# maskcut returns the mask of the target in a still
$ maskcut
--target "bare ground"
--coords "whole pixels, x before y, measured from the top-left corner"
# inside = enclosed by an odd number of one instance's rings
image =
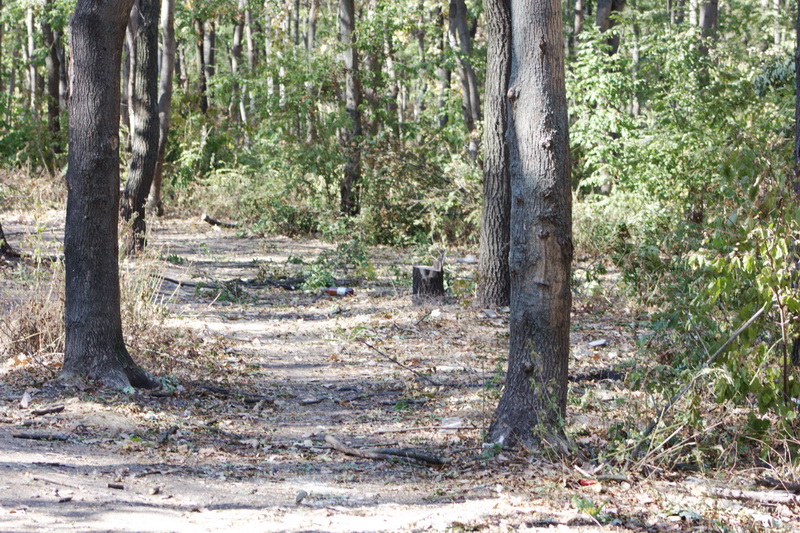
[[[568,430],[575,447],[569,458],[487,449],[480,438],[500,394],[508,325],[505,313],[487,313],[467,306],[474,266],[469,250],[451,251],[452,297],[446,301],[413,306],[408,285],[413,256],[379,248],[369,252],[378,279],[355,286],[355,297],[337,298],[276,287],[265,281],[298,272],[331,246],[317,241],[241,236],[194,220],[157,221],[150,243],[160,250],[159,259],[126,263],[125,272],[153,269],[170,280],[213,284],[211,288],[159,282],[158,292],[167,312],[154,331],[136,333],[162,339],[163,345],[132,352],[137,359],[166,380],[163,392],[111,393],[90,386],[67,389],[54,380],[60,363],[58,354],[36,360],[5,356],[0,373],[0,531],[737,531],[798,529],[798,501],[788,492],[762,491],[768,501],[719,492],[720,487],[753,489],[754,469],[675,474],[645,463],[624,470],[613,466],[612,447],[608,430],[618,422],[646,423],[653,410],[651,398],[629,388],[624,374],[639,363],[637,318],[615,301],[578,295],[574,316]],[[9,240],[31,251],[41,242],[53,253],[62,228],[57,217],[38,221],[20,215],[2,220]],[[354,457],[333,449],[324,437],[333,436],[356,449],[408,448],[444,459],[443,467]],[[23,266],[12,262],[0,268],[3,320],[10,325],[25,298]],[[62,405],[60,412],[36,415],[35,410]],[[38,225],[40,240],[27,238]]]

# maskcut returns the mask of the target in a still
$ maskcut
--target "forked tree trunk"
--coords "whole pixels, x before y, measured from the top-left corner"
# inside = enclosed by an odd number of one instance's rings
[[[345,108],[349,123],[343,129],[341,137],[346,154],[343,177],[340,186],[340,211],[346,215],[355,215],[360,211],[361,146],[362,127],[360,107],[361,99],[361,90],[358,71],[359,67],[357,50],[355,44],[355,12],[353,0],[340,0],[339,7],[340,32],[344,49],[343,53],[345,72]]]
[[[158,29],[160,0],[139,0],[139,20],[136,26],[135,45],[136,55],[132,67],[132,90],[130,94],[131,122],[131,155],[128,175],[122,199],[121,214],[123,219],[131,225],[132,232],[126,244],[126,253],[134,253],[144,249],[146,235],[145,202],[151,186],[158,158],[159,135],[158,98]]]
[[[570,268],[572,256],[570,164],[561,5],[560,0],[511,0],[512,42],[509,88],[505,93],[509,99],[509,124],[507,135],[509,150],[511,189],[511,302],[509,359],[505,387],[488,434],[490,441],[507,444],[520,443],[529,448],[540,445],[545,441],[563,450],[566,442],[563,431],[566,403],[571,298],[570,283]]]
[[[486,2],[487,28],[487,57],[485,95],[483,210],[481,224],[479,278],[477,300],[478,306],[490,308],[508,306],[510,289],[509,264],[510,212],[509,152],[505,137],[508,124],[507,92],[511,66],[511,15],[507,1]]]
[[[173,88],[174,68],[176,64],[176,45],[174,25],[175,0],[164,0],[161,17],[162,47],[162,55],[160,67],[158,107],[159,127],[159,136],[157,162],[147,203],[147,210],[153,212],[159,216],[163,215],[163,208],[161,191],[163,180],[163,171],[168,135],[170,127],[171,107]]]
[[[122,334],[118,254],[120,67],[124,34],[133,0],[78,0],[71,22],[72,70],[69,109],[68,193],[64,247],[66,276],[65,311],[66,333],[62,380],[71,381],[84,377],[95,379],[110,387],[158,388],[160,382],[136,365],[126,349]]]

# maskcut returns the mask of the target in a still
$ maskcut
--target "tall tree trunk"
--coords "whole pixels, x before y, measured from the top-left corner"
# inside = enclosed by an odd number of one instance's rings
[[[135,45],[136,47],[135,37],[137,30],[137,26],[139,19],[139,0],[134,0],[129,16],[128,24],[126,28],[122,69],[121,123],[129,132],[129,136],[125,146],[129,148],[130,140],[130,118],[131,111],[130,100],[134,82],[132,71],[136,55]]]
[[[510,220],[511,203],[509,173],[509,148],[505,137],[508,126],[508,115],[507,94],[511,65],[511,17],[509,0],[497,0],[485,2],[487,22],[487,57],[485,95],[485,104],[483,190],[483,204],[480,239],[480,257],[477,302],[481,307],[489,308],[503,307],[509,305],[510,287],[509,260]]]
[[[3,42],[5,30],[5,24],[0,20],[0,97],[4,92],[5,88],[5,84],[3,64]],[[3,5],[2,0],[0,0],[0,14],[2,14]]]
[[[357,49],[355,45],[355,12],[353,0],[340,0],[339,7],[340,35],[344,49],[343,55],[345,72],[345,108],[348,118],[348,125],[344,127],[341,136],[346,155],[343,177],[340,186],[340,211],[346,215],[356,215],[360,209],[361,151],[361,140],[362,132],[361,113],[359,108],[361,101],[361,89],[359,79],[359,67]]]
[[[449,120],[448,107],[448,101],[451,83],[451,71],[446,65],[444,55],[447,43],[447,31],[444,26],[444,19],[441,6],[435,8],[434,16],[437,22],[438,35],[436,40],[437,52],[436,76],[438,80],[438,124],[440,128],[444,128],[447,124]]]
[[[194,21],[195,30],[197,34],[196,45],[196,59],[198,82],[199,105],[201,111],[204,115],[208,109],[207,86],[204,48],[205,38],[205,23],[197,17]]]
[[[50,14],[52,7],[52,0],[48,0],[45,4],[45,12],[42,18],[41,27],[45,46],[47,53],[45,57],[45,62],[47,74],[47,91],[46,95],[48,118],[48,130],[53,137],[52,144],[53,153],[59,153],[60,151],[56,137],[60,130],[60,114],[59,101],[60,93],[59,89],[60,75],[60,66],[56,44],[56,39],[49,20]]]
[[[386,109],[388,117],[391,117],[391,128],[394,134],[395,138],[399,138],[403,121],[402,109],[399,104],[400,92],[400,88],[394,63],[394,49],[392,37],[388,32],[385,38],[385,62],[387,77],[389,81]]]
[[[35,62],[35,19],[32,5],[27,8],[26,15],[27,43],[26,52],[27,52],[28,70],[27,81],[28,79],[28,105],[34,117],[38,117],[37,98],[38,91],[37,87],[38,75]]]
[[[59,108],[63,110],[67,109],[68,101],[69,80],[68,79],[68,62],[65,51],[63,32],[60,30],[55,32],[56,47],[56,51],[59,62]]]
[[[472,160],[477,160],[479,148],[479,140],[477,134],[477,124],[481,121],[480,98],[476,74],[469,58],[472,53],[472,39],[467,20],[467,9],[464,0],[450,0],[449,10],[450,32],[451,45],[456,53],[458,72],[462,86],[462,99],[464,110],[465,124],[469,133],[468,152]]]
[[[158,32],[160,0],[139,0],[138,21],[135,42],[136,57],[133,64],[132,77],[134,81],[130,97],[131,117],[131,145],[132,151],[127,179],[122,199],[121,214],[123,219],[131,224],[132,234],[127,244],[127,254],[144,250],[146,233],[145,206],[147,196],[150,190],[158,159],[159,137],[158,90]]]
[[[65,310],[66,333],[62,380],[74,381],[84,377],[98,380],[107,386],[118,388],[158,388],[159,382],[135,364],[125,346],[122,333],[118,255],[120,68],[124,35],[132,0],[78,0],[71,22],[72,70],[69,107],[68,195],[64,247],[66,274]]]
[[[544,440],[563,449],[566,402],[571,300],[570,269],[572,259],[570,161],[567,106],[564,73],[564,48],[562,39],[561,4],[560,0],[511,0],[512,28],[511,71],[507,96],[509,100],[509,125],[506,138],[509,146],[511,193],[511,246],[510,250],[511,304],[509,357],[505,387],[489,431],[490,441],[511,444],[515,442],[534,448]]]
[[[795,67],[795,78],[797,90],[796,91],[795,114],[795,135],[794,152],[795,174],[797,193],[800,197],[800,0],[797,0],[797,17],[795,30],[796,34]]]
[[[596,19],[596,23],[600,32],[605,32],[616,26],[615,15],[621,12],[625,8],[626,0],[597,0]],[[619,47],[619,35],[614,35],[605,40],[611,54],[615,54]]]
[[[174,68],[176,64],[176,43],[174,27],[175,0],[163,0],[161,19],[162,45],[162,54],[160,65],[158,106],[159,128],[159,135],[157,161],[147,203],[147,210],[153,212],[159,216],[163,215],[163,207],[161,191],[163,180],[163,172],[171,115],[171,105],[173,89]]]
[[[214,20],[210,20],[205,22],[205,27],[203,45],[204,65],[206,82],[208,83],[216,73],[216,24]]]
[[[318,18],[319,6],[320,0],[309,0],[309,7],[308,22],[306,46],[308,54],[314,49],[315,45]]]
[[[229,107],[229,115],[232,120],[246,122],[246,114],[244,106],[244,98],[241,92],[239,80],[243,54],[243,43],[245,20],[245,16],[244,9],[246,5],[246,0],[239,0],[238,9],[236,15],[231,49],[230,53],[231,75],[231,97]]]
[[[575,52],[575,48],[579,36],[583,30],[586,7],[586,0],[574,0],[573,23],[573,53]]]

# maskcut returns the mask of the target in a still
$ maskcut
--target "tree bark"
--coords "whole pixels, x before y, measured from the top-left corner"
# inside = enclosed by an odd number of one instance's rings
[[[452,75],[451,71],[446,65],[444,54],[447,43],[446,35],[447,31],[444,26],[444,19],[441,6],[437,6],[434,13],[434,16],[437,22],[438,35],[436,40],[437,50],[437,56],[436,75],[438,79],[438,124],[440,128],[444,128],[448,123],[449,119],[448,108],[448,101]]]
[[[198,80],[198,86],[199,104],[201,112],[205,114],[208,109],[207,86],[204,49],[205,37],[205,23],[197,17],[194,21],[195,29],[197,33],[196,48],[196,60]]]
[[[800,0],[797,0],[796,40],[795,65],[796,87],[798,88],[796,91],[795,114],[795,132],[794,155],[796,187],[798,188],[796,192],[800,197],[800,167]]]
[[[26,49],[28,64],[28,70],[27,74],[28,86],[28,104],[33,117],[38,117],[37,100],[38,87],[37,87],[38,75],[34,58],[35,54],[35,19],[32,6],[27,8],[26,15],[27,43]]]
[[[45,4],[45,11],[42,16],[41,27],[45,46],[47,53],[45,57],[45,61],[47,76],[47,90],[46,95],[48,119],[48,130],[53,138],[52,141],[52,151],[59,154],[60,150],[56,137],[60,130],[59,86],[60,74],[60,65],[56,45],[56,39],[49,19],[52,6],[52,0],[48,0]]]
[[[627,0],[597,0],[596,19],[596,23],[600,32],[606,32],[616,25],[615,15],[623,10]],[[609,48],[609,53],[613,55],[617,52],[620,42],[619,35],[613,35],[606,40],[606,43]]]
[[[355,12],[353,0],[340,0],[339,7],[340,33],[344,50],[343,54],[345,71],[345,108],[349,123],[342,131],[342,144],[346,153],[343,177],[340,186],[340,209],[342,214],[349,215],[357,215],[360,209],[361,153],[361,142],[362,130],[361,113],[359,108],[361,101],[361,89],[359,79],[359,71],[358,55],[355,43]]]
[[[472,39],[467,21],[467,9],[464,0],[451,0],[449,6],[450,36],[451,44],[456,54],[457,71],[461,80],[462,90],[462,102],[464,109],[465,124],[469,133],[468,152],[473,161],[477,160],[479,148],[478,138],[476,134],[477,126],[481,119],[480,98],[476,74],[469,58],[472,53]]]
[[[244,97],[239,81],[240,71],[243,55],[243,44],[245,21],[245,14],[246,0],[239,0],[237,13],[236,13],[230,57],[231,71],[231,96],[229,108],[229,115],[233,121],[237,121],[246,122],[246,113],[244,103]]]
[[[68,60],[65,51],[63,33],[62,29],[55,32],[56,46],[56,51],[59,62],[59,107],[62,111],[67,109],[68,101],[69,79],[68,78]]]
[[[138,7],[138,0],[134,0],[129,16],[128,24],[126,28],[124,47],[124,58],[122,66],[123,71],[122,76],[121,124],[129,131],[130,129],[130,116],[131,112],[130,101],[134,80],[133,81],[132,71],[136,55],[135,44],[135,37],[139,18]],[[126,147],[129,147],[130,138],[129,136],[126,142]]]
[[[66,333],[62,380],[71,381],[84,377],[98,380],[107,386],[117,388],[158,388],[159,382],[135,364],[127,350],[122,336],[118,255],[120,68],[124,35],[132,0],[78,0],[71,22],[72,70],[69,104],[69,142],[67,180],[68,192],[64,248],[66,273],[65,311]]]
[[[509,175],[509,152],[505,137],[508,125],[507,93],[511,64],[511,23],[510,0],[497,0],[485,3],[487,29],[487,58],[485,92],[485,104],[483,190],[483,204],[480,239],[480,256],[477,304],[484,308],[503,307],[509,305],[510,289],[509,258],[510,220],[511,203]]]
[[[216,26],[215,21],[211,20],[205,22],[205,30],[203,34],[203,48],[205,75],[206,82],[207,84],[216,73]]]
[[[561,6],[560,0],[511,0],[511,69],[508,92],[509,122],[507,133],[512,200],[510,264],[511,284],[511,305],[509,359],[505,388],[489,430],[489,440],[506,444],[520,443],[529,448],[536,447],[544,441],[563,449],[565,439],[563,431],[566,403],[571,298],[570,285],[570,266],[572,257],[570,163]]]
[[[139,0],[138,21],[136,26],[135,45],[136,55],[132,67],[132,90],[130,94],[131,124],[131,147],[132,151],[127,179],[122,199],[121,212],[122,218],[131,225],[132,232],[126,244],[126,253],[134,253],[144,250],[146,234],[145,205],[147,196],[150,190],[158,158],[159,136],[158,89],[158,31],[160,0]]]
[[[162,190],[164,164],[171,117],[171,105],[173,90],[174,68],[176,64],[176,44],[174,26],[175,0],[163,0],[161,19],[162,45],[162,55],[160,67],[158,106],[159,128],[159,135],[157,159],[154,175],[147,202],[147,210],[159,216],[163,216]]]

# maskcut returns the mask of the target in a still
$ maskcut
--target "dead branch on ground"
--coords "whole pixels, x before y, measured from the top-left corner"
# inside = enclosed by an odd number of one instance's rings
[[[331,435],[327,435],[324,440],[334,449],[347,455],[368,459],[379,460],[406,460],[414,464],[430,466],[441,466],[448,463],[448,460],[423,453],[411,448],[379,448],[367,451],[354,448],[346,445]]]

